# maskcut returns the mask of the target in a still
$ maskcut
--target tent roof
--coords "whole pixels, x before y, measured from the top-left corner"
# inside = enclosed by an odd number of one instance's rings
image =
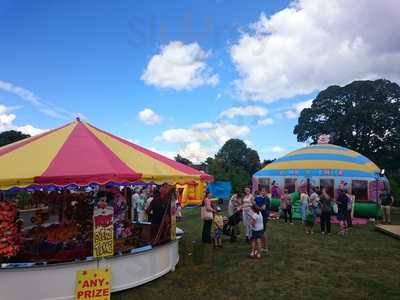
[[[171,183],[197,181],[201,180],[212,181],[212,176],[182,164],[108,133],[78,119],[64,126],[0,148],[0,189],[8,189],[12,187],[25,187],[35,185],[50,185],[65,186],[70,184],[85,185],[92,183],[103,184],[111,182],[117,183],[140,182]]]
[[[377,173],[380,171],[377,165],[364,156],[357,152],[346,148],[330,144],[318,144],[296,150],[269,164],[255,174],[256,177],[271,176],[333,176],[356,177],[366,177],[375,178]]]

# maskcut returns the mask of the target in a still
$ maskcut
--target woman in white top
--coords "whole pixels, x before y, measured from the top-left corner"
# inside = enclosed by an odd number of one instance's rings
[[[254,203],[254,198],[249,188],[245,188],[245,194],[243,198],[242,210],[244,227],[245,229],[246,241],[249,241],[251,237],[251,225],[252,207]]]

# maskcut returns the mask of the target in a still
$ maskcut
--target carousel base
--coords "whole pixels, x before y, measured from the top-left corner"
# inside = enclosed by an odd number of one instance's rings
[[[107,266],[111,267],[112,273],[112,292],[120,291],[141,285],[162,276],[171,271],[174,271],[179,260],[178,247],[179,239],[165,244],[140,253],[117,256],[97,261],[69,263],[39,267],[8,269],[0,270],[0,300],[65,300],[75,299],[75,288],[76,272],[83,269],[93,268]]]

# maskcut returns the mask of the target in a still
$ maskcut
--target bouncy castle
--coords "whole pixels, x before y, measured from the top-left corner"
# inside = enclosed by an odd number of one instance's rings
[[[207,185],[205,182],[201,181],[197,181],[195,182],[183,184],[177,184],[176,186],[177,198],[182,207],[184,207],[188,205],[201,205],[202,202],[205,196]]]
[[[355,198],[355,215],[366,217],[375,217],[377,214],[377,200],[381,191],[389,189],[388,179],[382,175],[378,166],[366,157],[355,151],[329,143],[329,137],[321,136],[318,144],[309,146],[289,153],[268,165],[253,175],[253,191],[264,189],[270,194],[273,200],[272,203],[275,208],[279,205],[279,201],[280,193],[286,189],[288,192],[293,194],[294,202],[299,198],[299,192],[303,190],[309,192],[315,187],[326,188],[328,193],[332,198],[336,198],[339,189],[347,189]]]

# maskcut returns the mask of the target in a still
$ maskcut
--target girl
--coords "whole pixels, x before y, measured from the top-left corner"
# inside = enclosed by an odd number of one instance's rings
[[[284,189],[284,193],[281,194],[281,208],[283,212],[285,221],[286,224],[288,221],[288,215],[290,224],[293,224],[292,217],[292,203],[290,195],[288,195],[288,190],[286,189]]]
[[[312,228],[314,224],[314,213],[313,213],[308,194],[304,191],[303,190],[300,197],[301,207],[301,214],[303,223],[305,227],[305,230],[306,234],[311,234],[313,233]]]
[[[261,212],[257,205],[253,205],[251,208],[251,227],[252,231],[251,236],[251,250],[250,257],[260,259],[261,257],[261,244],[262,238],[264,234],[264,230],[263,217]]]
[[[213,214],[215,211],[212,206],[211,203],[211,193],[207,192],[203,201],[201,211],[201,215],[203,222],[202,238],[202,242],[205,243],[211,244],[212,241],[211,236],[211,231],[213,219]]]

